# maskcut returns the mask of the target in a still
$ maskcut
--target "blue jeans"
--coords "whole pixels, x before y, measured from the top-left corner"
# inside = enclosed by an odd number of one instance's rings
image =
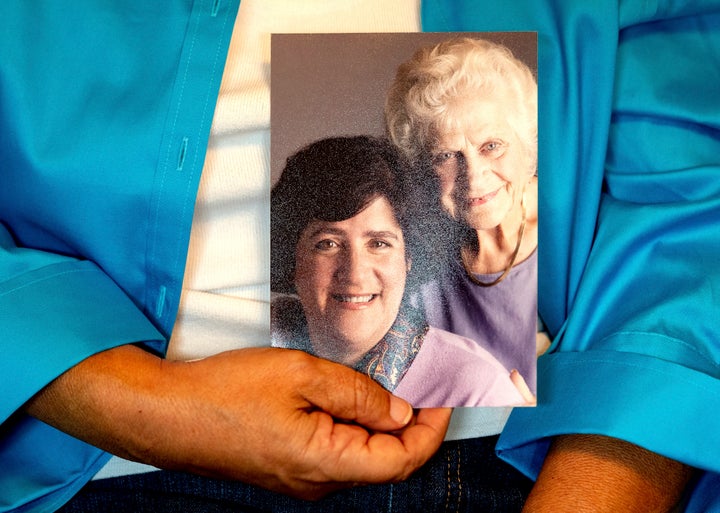
[[[149,511],[159,513],[228,512],[349,513],[357,511],[363,513],[428,513],[444,511],[482,513],[489,512],[519,512],[530,489],[532,482],[495,456],[493,449],[498,437],[485,437],[468,440],[446,442],[432,459],[405,482],[393,484],[364,486],[341,491],[315,502],[301,501],[238,482],[209,479],[179,472],[164,471],[93,481],[87,485],[62,509],[61,513],[112,512],[116,513]]]

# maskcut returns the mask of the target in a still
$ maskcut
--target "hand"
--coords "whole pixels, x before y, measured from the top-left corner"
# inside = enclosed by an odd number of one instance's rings
[[[225,475],[304,498],[314,498],[336,489],[362,483],[377,483],[404,479],[427,460],[442,443],[450,411],[432,410],[421,411],[410,427],[403,430],[410,423],[413,414],[409,404],[392,396],[370,379],[343,366],[296,351],[275,349],[254,349],[225,353],[209,359],[184,365],[188,376],[182,381],[191,385],[204,377],[211,381],[207,396],[187,405],[189,410],[198,412],[212,428],[209,436],[220,441],[220,453],[212,456],[213,463],[221,463],[221,476]]]
[[[391,395],[370,379],[343,366],[296,351],[271,348],[236,350],[193,362],[172,362],[158,359],[136,347],[126,346],[95,355],[64,374],[29,404],[28,412],[60,429],[121,456],[166,468],[184,470],[221,478],[237,479],[305,499],[316,499],[331,491],[358,484],[397,481],[406,478],[434,453],[442,441],[451,415],[448,409],[421,410],[415,417],[409,404]]]
[[[549,349],[551,345],[551,341],[547,333],[541,331],[536,333],[536,357],[539,357],[545,353]]]
[[[525,402],[524,406],[537,406],[537,399],[530,390],[521,374],[517,370],[513,369],[510,373],[510,378],[513,383],[522,396],[524,398]]]

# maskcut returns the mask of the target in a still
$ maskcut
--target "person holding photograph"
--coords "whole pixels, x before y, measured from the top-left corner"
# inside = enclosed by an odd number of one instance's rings
[[[386,121],[389,136],[415,166],[416,182],[422,187],[427,185],[429,200],[443,209],[437,218],[444,228],[439,230],[450,250],[447,265],[423,291],[422,302],[430,322],[442,328],[477,340],[490,350],[506,367],[518,369],[534,391],[537,323],[537,252],[538,236],[537,181],[537,85],[531,70],[502,45],[483,40],[464,37],[452,39],[418,50],[412,58],[400,66],[386,100]]]
[[[590,2],[537,0],[515,5],[489,0],[479,10],[474,0],[291,2],[284,0],[243,0],[218,97],[217,88],[237,2],[102,3],[46,1],[40,10],[28,2],[1,2],[0,141],[0,328],[3,353],[3,409],[0,454],[0,511],[293,511],[519,511],[535,478],[525,512],[626,511],[715,511],[719,508],[720,456],[712,437],[720,430],[719,399],[716,304],[719,279],[717,90],[718,2]],[[540,310],[553,338],[552,350],[540,358],[541,406],[514,409],[497,446],[485,442],[479,420],[446,431],[449,412],[439,409],[413,410],[374,382],[344,366],[296,351],[250,347],[269,340],[269,286],[263,277],[268,259],[262,214],[268,194],[270,32],[419,31],[422,12],[422,30],[537,30],[540,42],[542,125],[541,179],[552,193],[540,199],[547,230],[540,245]],[[108,474],[113,460],[104,450],[158,466]],[[234,340],[235,349],[217,348],[217,339]],[[164,351],[193,361],[161,360]]]
[[[511,381],[509,372],[489,353],[472,340],[429,326],[421,312],[406,303],[406,291],[424,277],[423,236],[415,222],[421,215],[409,184],[405,161],[388,141],[363,136],[327,138],[313,143],[291,156],[271,195],[271,281],[274,292],[296,293],[298,298],[282,296],[273,302],[273,345],[302,350],[349,366],[381,383],[384,387],[417,407],[464,406],[502,406],[523,404],[524,400]]]

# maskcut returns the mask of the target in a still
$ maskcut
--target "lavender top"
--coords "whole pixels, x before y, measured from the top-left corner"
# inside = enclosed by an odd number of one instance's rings
[[[472,340],[446,331],[430,327],[419,352],[395,390],[394,394],[406,400],[416,408],[446,406],[460,407],[465,406],[506,406],[523,404],[523,399],[509,378],[509,372],[488,352]]]
[[[496,358],[508,369],[517,369],[525,379],[531,390],[536,392],[536,353],[537,309],[537,249],[525,260],[514,267],[502,282],[492,287],[481,287],[471,282],[460,261],[454,261],[448,270],[433,281],[422,286],[420,307],[424,309],[429,325],[472,339]],[[483,282],[490,282],[498,277],[500,273],[475,276]]]
[[[413,355],[409,357],[394,358],[384,361],[382,366],[391,365],[384,370],[392,373],[394,364],[400,363],[405,370],[392,392],[405,399],[415,407],[511,406],[525,403],[509,377],[509,371],[491,354],[471,339],[430,326],[422,337],[422,341],[417,352],[407,352],[405,347],[389,346],[390,350]],[[302,308],[297,298],[282,295],[273,301],[272,343],[274,347],[292,348],[312,352]],[[397,337],[392,340],[403,345],[403,340]],[[425,324],[423,319],[420,329],[424,332]]]

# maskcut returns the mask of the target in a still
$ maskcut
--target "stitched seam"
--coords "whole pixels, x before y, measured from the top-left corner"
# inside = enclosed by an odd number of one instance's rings
[[[446,492],[445,511],[450,511],[450,492],[451,488],[450,479],[450,458],[451,460],[449,453],[446,456]]]
[[[646,372],[649,371],[662,376],[666,376],[666,373],[661,370],[653,368],[632,363],[623,362],[610,359],[596,358],[588,358],[581,361],[562,362],[561,366],[571,366],[578,367],[583,366],[588,363],[604,363],[623,366],[631,368],[640,369]],[[715,392],[715,390],[707,387],[693,380],[684,378],[680,380],[691,385],[700,387],[703,390],[709,392]],[[708,376],[706,374],[702,373],[704,376]],[[652,356],[650,355],[641,355],[644,356]]]
[[[205,100],[202,112],[200,126],[204,124],[207,115],[211,94],[211,84],[208,84],[206,91]],[[181,219],[184,219],[187,211],[189,202],[188,198],[190,195],[191,180],[188,180],[185,192],[185,201],[183,202],[183,206]],[[219,59],[220,52],[224,45],[218,43],[216,47],[216,52],[213,61],[211,76],[215,76]],[[195,150],[192,165],[192,169],[195,169],[200,151]],[[227,23],[229,9],[223,19],[223,23],[220,30],[223,32]],[[173,269],[177,268],[179,260],[180,251],[175,252],[176,257],[174,262]],[[179,247],[182,237],[178,236],[177,243]],[[194,207],[194,195],[192,203]]]
[[[461,444],[458,444],[457,449],[457,470],[456,475],[457,473],[458,491],[458,498],[457,502],[456,513],[459,513],[462,499],[462,493],[463,489],[461,475],[462,455],[461,450],[462,452]]]
[[[710,364],[717,365],[717,363],[706,355],[696,350],[698,349],[684,340],[661,333],[642,331],[635,331],[627,330],[625,331],[618,331],[604,337],[600,340],[599,344],[609,341],[618,336],[647,336],[658,337],[680,345],[692,352]]]
[[[148,263],[153,262],[155,258],[158,232],[158,220],[165,188],[166,177],[168,172],[168,167],[178,120],[181,109],[186,84],[195,44],[197,37],[197,33],[200,21],[198,16],[194,25],[187,57],[178,95],[178,100],[176,104],[174,116],[170,132],[168,146],[165,160],[161,168],[161,178],[158,190],[157,199],[157,203],[155,207],[154,220],[152,224],[154,228],[153,233],[153,239],[151,247],[152,252],[149,256]]]

